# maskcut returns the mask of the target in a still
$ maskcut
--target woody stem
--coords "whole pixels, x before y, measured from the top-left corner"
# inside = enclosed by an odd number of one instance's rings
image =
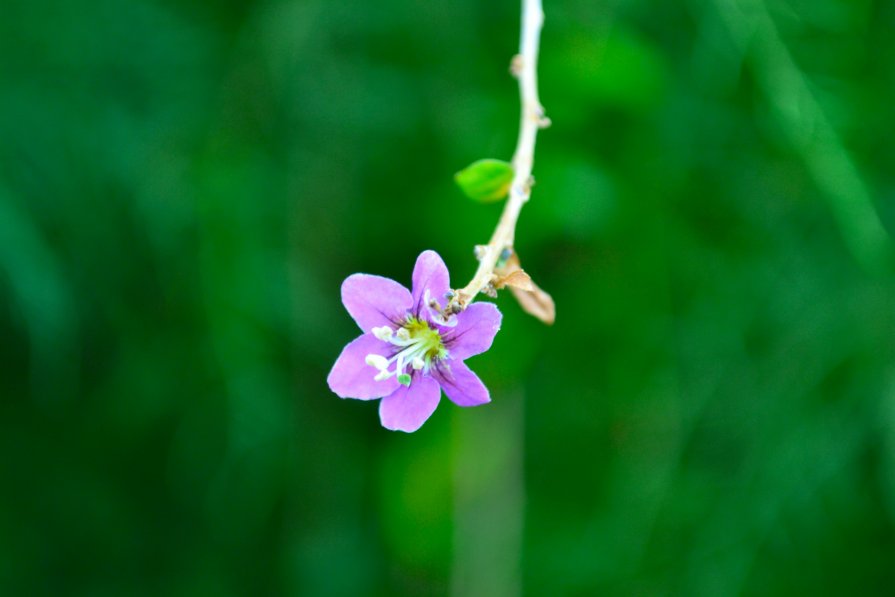
[[[531,176],[538,130],[550,125],[539,99],[537,81],[537,64],[540,34],[544,18],[541,0],[522,0],[520,51],[513,59],[511,70],[518,79],[521,103],[520,127],[516,149],[512,161],[514,176],[507,201],[498,223],[488,243],[479,254],[480,262],[474,277],[465,287],[457,291],[451,304],[458,310],[465,308],[494,278],[494,270],[504,249],[513,247],[516,224],[522,207],[529,199],[533,180]]]

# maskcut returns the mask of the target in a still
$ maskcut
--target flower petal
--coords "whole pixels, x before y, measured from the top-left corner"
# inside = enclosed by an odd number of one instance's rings
[[[476,302],[471,304],[462,312],[456,315],[458,322],[455,328],[443,331],[443,339],[451,357],[456,360],[462,360],[481,353],[487,351],[490,347],[496,334],[500,328],[502,317],[501,313],[494,304],[486,302]]]
[[[444,296],[450,289],[449,273],[443,260],[435,251],[427,250],[420,254],[415,265],[412,278],[413,284],[412,292],[414,313],[420,314],[421,303],[425,298],[427,289],[431,298],[437,301],[444,307]]]
[[[413,305],[413,300],[408,290],[398,283],[388,278],[365,274],[355,274],[348,277],[343,283],[341,289],[342,302],[352,317],[364,332],[368,332],[374,327],[386,325],[393,326],[404,318]]]
[[[461,360],[453,360],[449,362],[443,361],[436,365],[434,374],[448,398],[459,406],[464,407],[476,406],[490,402],[490,396],[487,388],[474,372],[469,369]]]
[[[365,361],[368,354],[378,354],[389,358],[395,350],[387,343],[380,340],[371,334],[364,334],[354,340],[345,347],[337,360],[328,376],[327,381],[331,390],[342,398],[352,398],[364,400],[379,398],[393,393],[400,385],[394,376],[386,380],[378,381],[374,379],[378,372],[374,367],[367,365]]]
[[[388,429],[409,432],[416,431],[431,415],[439,403],[441,391],[438,382],[426,375],[415,374],[409,387],[400,386],[397,391],[381,400],[379,412],[382,425]]]

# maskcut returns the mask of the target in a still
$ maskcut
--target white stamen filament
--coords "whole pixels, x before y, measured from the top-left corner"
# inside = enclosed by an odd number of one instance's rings
[[[403,349],[389,358],[373,353],[367,355],[365,359],[366,364],[376,368],[379,372],[374,379],[380,381],[396,376],[403,376],[408,365],[417,371],[423,370],[428,372],[431,361],[430,355],[433,349],[432,337],[428,335],[411,336],[410,332],[403,326],[395,332],[385,326],[381,328],[373,328],[372,333],[378,338]],[[390,368],[394,365],[394,369]]]

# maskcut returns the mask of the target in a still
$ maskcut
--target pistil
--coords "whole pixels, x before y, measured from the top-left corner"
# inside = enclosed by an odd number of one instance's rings
[[[403,326],[394,331],[388,325],[371,329],[374,337],[402,349],[389,358],[373,353],[366,356],[365,362],[379,371],[374,379],[380,381],[396,376],[399,383],[409,387],[411,380],[411,375],[404,372],[408,365],[414,370],[428,372],[433,359],[444,358],[447,354],[438,331],[431,328],[425,320],[408,317]]]

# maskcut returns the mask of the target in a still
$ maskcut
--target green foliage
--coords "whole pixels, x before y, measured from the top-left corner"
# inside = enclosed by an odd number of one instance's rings
[[[483,159],[475,162],[455,174],[454,179],[462,191],[470,198],[476,201],[487,203],[498,201],[507,197],[514,175],[514,170],[510,163],[494,159]]]
[[[346,275],[362,270],[407,282],[416,254],[430,247],[447,259],[455,286],[465,284],[476,270],[472,247],[488,239],[502,207],[459,201],[451,170],[470,155],[511,155],[516,139],[520,100],[507,66],[518,44],[519,3],[285,0],[226,2],[4,0],[0,23],[0,595],[802,595],[881,595],[895,587],[895,276],[886,262],[895,218],[895,47],[893,2],[827,0],[713,0],[706,2],[547,0],[540,66],[541,98],[554,124],[538,137],[533,195],[521,214],[515,242],[524,270],[557,301],[557,322],[550,329],[522,313],[506,292],[497,299],[505,319],[491,351],[469,362],[491,390],[492,404],[467,410],[445,402],[421,430],[410,436],[380,429],[375,402],[344,401],[329,393],[324,379],[341,348],[359,332],[339,302],[339,286]]]

